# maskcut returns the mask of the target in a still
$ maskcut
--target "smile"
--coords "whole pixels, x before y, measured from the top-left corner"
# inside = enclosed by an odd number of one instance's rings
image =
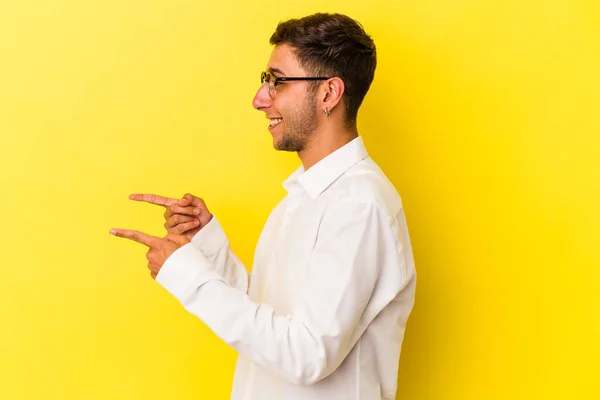
[[[282,122],[282,119],[270,119],[270,127],[273,127],[277,125]]]

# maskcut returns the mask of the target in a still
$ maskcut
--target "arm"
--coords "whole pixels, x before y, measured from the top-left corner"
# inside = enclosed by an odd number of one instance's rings
[[[302,295],[302,300],[291,315],[278,314],[271,305],[253,302],[246,293],[233,287],[214,271],[206,257],[193,246],[187,245],[179,249],[167,260],[157,276],[157,281],[178,299],[188,311],[200,318],[223,340],[236,350],[246,355],[257,364],[282,376],[295,384],[311,384],[331,374],[342,362],[369,324],[386,305],[395,298],[409,279],[404,269],[403,250],[393,233],[390,219],[375,205],[351,202],[340,203],[323,221],[306,275],[311,284]]]
[[[197,233],[193,237],[191,243],[199,252],[203,254],[218,274],[222,276],[229,285],[245,293],[248,291],[250,275],[242,262],[231,249],[229,241],[219,222],[214,215],[210,221]]]

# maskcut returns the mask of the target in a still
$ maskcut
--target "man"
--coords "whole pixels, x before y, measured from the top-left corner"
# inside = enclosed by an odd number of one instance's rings
[[[303,18],[280,23],[270,40],[274,47],[253,104],[256,109],[266,113],[275,149],[297,152],[302,164],[283,184],[288,193],[270,214],[258,241],[251,275],[232,251],[225,233],[201,199],[188,194],[180,200],[145,194],[131,195],[132,199],[165,206],[167,235],[164,240],[131,230],[114,229],[111,233],[146,244],[150,249],[147,255],[152,276],[184,305],[187,310],[200,318],[223,340],[239,352],[231,399],[262,399],[309,400],[394,399],[396,391],[398,364],[406,323],[413,306],[416,278],[411,247],[400,197],[393,186],[369,156],[357,131],[356,119],[358,110],[372,82],[376,65],[376,51],[372,40],[355,21],[343,15],[317,14]]]

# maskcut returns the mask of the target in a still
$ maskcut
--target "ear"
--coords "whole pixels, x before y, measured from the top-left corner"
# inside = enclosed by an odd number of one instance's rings
[[[323,112],[327,109],[332,112],[335,107],[341,102],[343,94],[345,90],[345,86],[343,81],[337,77],[328,79],[325,84],[321,86],[322,93],[320,97],[322,100],[320,106]]]

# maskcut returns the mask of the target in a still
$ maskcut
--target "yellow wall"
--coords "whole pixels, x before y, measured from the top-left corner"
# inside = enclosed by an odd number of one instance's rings
[[[323,10],[345,12],[360,20],[374,37],[379,49],[379,69],[359,118],[359,128],[374,159],[386,170],[404,198],[419,274],[416,305],[409,323],[400,369],[399,399],[598,399],[600,351],[600,210],[600,119],[600,3],[593,0],[545,0],[321,1],[248,3],[166,0],[30,2],[5,0],[0,3],[0,197],[2,213],[0,299],[0,399],[227,399],[236,355],[148,277],[143,247],[108,235],[111,227],[133,228],[162,235],[162,210],[127,200],[129,192],[153,192],[178,197],[188,191],[203,196],[222,221],[242,259],[250,265],[256,240],[268,212],[284,193],[281,183],[297,164],[296,156],[273,151],[264,117],[250,106],[271,49],[267,41],[278,20]]]

